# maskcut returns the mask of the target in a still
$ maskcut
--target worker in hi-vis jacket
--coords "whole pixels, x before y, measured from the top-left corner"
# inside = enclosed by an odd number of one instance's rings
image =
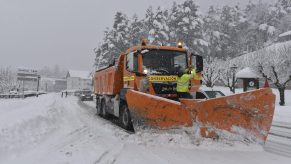
[[[178,71],[177,85],[176,89],[178,96],[178,98],[185,98],[189,99],[193,98],[189,92],[189,85],[191,81],[192,78],[199,80],[202,78],[200,76],[196,74],[196,69],[189,68],[184,71],[181,71],[183,70]],[[189,71],[190,70],[192,71]]]

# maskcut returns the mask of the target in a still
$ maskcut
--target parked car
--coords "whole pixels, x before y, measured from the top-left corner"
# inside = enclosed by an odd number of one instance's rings
[[[196,99],[207,99],[218,98],[224,96],[225,96],[225,94],[218,90],[198,90],[200,91],[196,92]]]
[[[93,101],[93,95],[92,91],[82,91],[79,96],[81,101],[87,101],[85,100],[89,101]]]
[[[81,95],[82,91],[80,90],[75,90],[73,94],[75,95],[73,96],[78,96],[79,97]]]

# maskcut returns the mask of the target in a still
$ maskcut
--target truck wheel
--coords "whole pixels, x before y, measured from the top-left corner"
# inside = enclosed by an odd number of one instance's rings
[[[122,127],[127,130],[133,130],[132,120],[131,119],[130,112],[126,104],[124,104],[120,109],[119,117],[119,121]]]
[[[100,98],[96,98],[96,105],[97,113],[96,114],[100,116],[101,116],[101,103]]]
[[[109,117],[108,116],[107,112],[106,111],[106,104],[104,99],[102,99],[101,102],[101,116],[105,118]]]

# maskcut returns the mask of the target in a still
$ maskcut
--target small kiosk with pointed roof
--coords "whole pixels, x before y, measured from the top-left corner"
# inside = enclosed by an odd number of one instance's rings
[[[243,91],[245,92],[249,90],[258,89],[259,89],[259,80],[260,76],[258,75],[257,74],[252,68],[248,67],[245,68],[236,73],[236,78],[238,79],[242,79],[243,81]]]

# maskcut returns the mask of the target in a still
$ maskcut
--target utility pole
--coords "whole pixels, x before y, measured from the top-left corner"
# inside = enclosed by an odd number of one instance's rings
[[[234,64],[229,68],[231,69],[233,74],[232,77],[232,92],[235,93],[235,88],[236,78],[235,73],[236,75],[236,69],[239,67]]]
[[[40,79],[40,75],[38,75],[37,78],[37,90],[36,97],[38,97],[39,91],[39,87]]]
[[[23,98],[25,98],[24,91],[24,80],[22,80],[22,88],[23,86],[22,90],[23,94]]]

